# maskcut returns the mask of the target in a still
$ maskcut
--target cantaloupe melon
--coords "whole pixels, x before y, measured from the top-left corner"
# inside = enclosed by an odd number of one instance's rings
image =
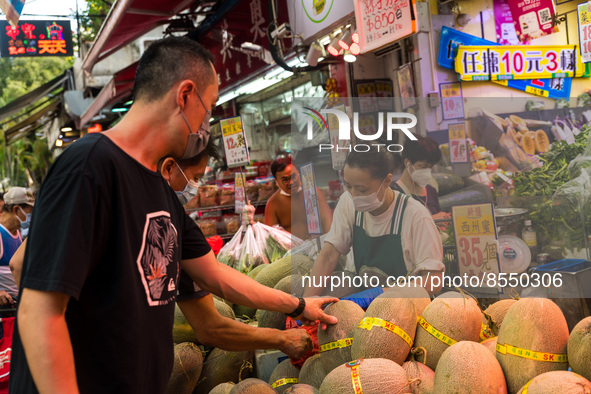
[[[299,378],[299,383],[306,384],[316,388],[320,388],[322,382],[327,375],[322,364],[321,360],[322,354],[316,354],[305,361],[300,371]]]
[[[352,359],[369,358],[384,358],[392,360],[400,365],[404,362],[410,351],[415,337],[417,317],[415,307],[410,298],[392,298],[387,294],[382,294],[372,301],[364,315],[361,323],[354,331],[353,342],[351,353]]]
[[[586,317],[576,325],[570,334],[568,341],[568,360],[572,371],[584,377],[589,380],[591,380],[591,317]]]
[[[415,307],[417,316],[421,316],[424,310],[431,302],[429,294],[425,288],[418,286],[397,287],[388,288],[384,293],[385,297],[396,298],[407,298],[411,300]]]
[[[167,394],[190,394],[197,383],[202,371],[203,361],[203,357],[200,349],[194,343],[188,342],[176,345],[174,349],[174,362],[171,376],[166,389]]]
[[[303,290],[301,278],[303,278],[298,274],[293,274],[283,278],[276,284],[274,288],[297,297],[301,297],[303,294]]]
[[[236,317],[243,319],[252,319],[255,315],[257,310],[256,309],[236,304],[235,303],[232,307]],[[253,269],[248,275],[252,279],[256,279],[256,277],[259,273],[263,269],[268,265],[266,264],[261,264]]]
[[[266,266],[266,264],[262,264],[252,269],[248,274],[248,276],[252,279],[256,279],[256,277]]]
[[[224,301],[214,298],[213,299],[215,307],[220,314],[221,315],[230,319],[235,320],[236,317],[233,310],[231,306],[227,305]]]
[[[529,382],[517,393],[519,394],[523,394],[527,388],[527,394],[547,394],[551,393],[570,394],[584,394],[591,393],[591,382],[583,377],[575,373],[567,371],[554,371],[541,374],[537,376]]]
[[[299,383],[289,388],[285,391],[285,394],[317,394],[319,393],[318,389],[306,384],[301,384]]]
[[[235,383],[231,382],[225,382],[227,383],[222,383],[214,387],[208,394],[229,394],[231,390],[235,385]]]
[[[193,342],[197,342],[196,336],[192,328],[186,319],[179,307],[175,303],[175,312],[173,330],[173,339],[174,343]]]
[[[325,296],[340,298],[343,298],[356,293],[363,291],[366,287],[357,287],[353,285],[353,280],[356,274],[349,271],[334,271],[331,276],[335,276],[341,280],[341,285],[331,289],[330,285],[324,289],[322,295]],[[343,280],[342,277],[347,278],[351,278],[351,283],[349,283],[348,279]],[[331,278],[326,282],[331,283]],[[306,280],[306,286],[308,283]]]
[[[513,299],[503,299],[492,304],[484,311],[482,320],[483,328],[479,340],[481,342],[493,336],[498,336],[498,331],[509,308],[517,301]],[[486,327],[486,332],[483,331]]]
[[[291,363],[290,359],[286,359],[277,365],[277,366],[273,371],[269,380],[269,383],[278,393],[283,394],[286,390],[299,382],[298,380],[300,369],[295,366]]]
[[[428,356],[425,364],[434,371],[440,358],[451,343],[462,341],[478,341],[482,322],[482,313],[475,300],[456,292],[448,292],[442,294],[434,299],[423,312],[421,323],[417,325],[415,341],[415,346],[426,348]],[[437,339],[435,330],[439,332],[440,337],[444,336],[452,341],[448,342]]]
[[[434,393],[489,393],[502,394],[507,393],[507,389],[502,369],[497,360],[486,347],[478,343],[469,341],[460,341],[446,349],[440,358],[435,374],[434,389]]]
[[[302,255],[291,255],[285,257],[265,266],[258,274],[255,279],[259,283],[269,287],[274,287],[283,278],[292,274],[299,274],[301,275],[308,274],[314,263],[309,257]]]
[[[321,362],[323,366],[324,371],[330,372],[336,367],[352,360],[350,342],[337,344],[338,346],[329,350],[323,351],[322,347],[340,341],[344,341],[348,339],[352,339],[354,332],[364,315],[363,309],[354,302],[343,300],[328,306],[325,310],[326,314],[337,317],[339,323],[332,325],[328,325],[325,331],[319,328],[318,333],[318,342],[322,352]]]
[[[253,364],[252,366],[254,351],[235,352],[231,352],[215,348],[210,353],[207,357],[203,366],[201,377],[193,392],[195,394],[207,394],[216,386],[222,383],[231,382],[237,383],[241,379],[249,378],[253,370]]]
[[[498,337],[497,336],[490,338],[480,343],[484,346],[490,351],[492,355],[496,357],[496,349],[497,341]]]
[[[356,393],[353,384],[352,374],[353,368],[357,368],[356,373],[359,377],[355,380],[360,384],[363,394],[407,393],[411,393],[410,384],[407,374],[401,366],[391,360],[379,358],[358,360],[339,366],[327,375],[320,388],[320,394],[352,394]],[[350,366],[356,362],[361,362],[356,366]]]
[[[411,383],[410,386],[413,394],[429,394],[433,393],[435,373],[430,368],[424,364],[413,360],[403,363],[402,367],[406,372]]]
[[[267,383],[259,379],[253,378],[248,378],[238,383],[231,389],[230,394],[276,394],[276,391]]]
[[[496,356],[504,372],[509,392],[513,394],[534,377],[543,373],[559,370],[565,370],[569,367],[565,359],[569,334],[566,321],[559,307],[549,299],[535,298],[524,298],[517,301],[509,310],[504,319],[498,335],[497,352]],[[533,352],[540,358],[551,358],[555,361],[565,361],[563,362],[539,361],[512,354],[510,349],[504,355],[502,346],[506,345]],[[548,356],[544,354],[563,355],[565,356]]]
[[[281,330],[285,330],[287,316],[281,312],[258,310],[255,315],[258,322],[258,326],[264,328],[273,328]],[[275,289],[279,290],[285,293],[290,293],[292,289],[292,284],[298,283],[301,277],[296,274],[292,275],[289,275],[282,279],[275,285]]]

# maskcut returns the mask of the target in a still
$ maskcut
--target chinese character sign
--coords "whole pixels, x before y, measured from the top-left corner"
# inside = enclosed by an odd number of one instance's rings
[[[585,77],[589,76],[590,67],[582,62],[577,46],[570,45],[558,46],[469,46],[459,45],[455,62],[455,69],[461,80],[467,81],[484,80],[499,80],[578,77]]]
[[[229,168],[242,166],[249,164],[249,155],[241,118],[240,116],[236,117],[221,120],[220,123],[222,134],[224,150],[226,157],[226,161]]]
[[[245,205],[246,200],[245,189],[245,185],[244,174],[240,172],[235,172],[235,189],[234,187],[235,194],[235,213],[241,213]]]
[[[363,113],[376,112],[378,111],[378,102],[377,98],[375,82],[357,81],[355,85],[359,99],[359,112]]]
[[[318,206],[318,202],[315,183],[313,166],[312,162],[304,165],[300,169],[301,179],[302,185],[308,233],[311,235],[321,235],[322,233],[321,225]]]
[[[512,0],[508,2],[514,23],[517,36],[520,41],[524,43],[536,38],[546,35],[554,33],[558,31],[558,27],[553,25],[553,18],[556,13],[554,5],[554,0]]]
[[[591,62],[591,8],[590,3],[586,2],[578,5],[578,16],[579,36],[581,52],[582,62],[587,63]]]
[[[444,120],[464,118],[464,109],[463,104],[462,91],[460,83],[441,83],[440,88],[441,102]]]
[[[357,26],[357,30],[360,36],[360,43],[361,53],[365,53],[381,47],[401,39],[418,31],[416,16],[415,4],[414,0],[400,0],[396,1],[386,0],[355,0],[355,14]]]
[[[337,148],[332,150],[331,151],[332,168],[338,171],[344,168],[345,163],[350,147],[350,140],[344,139],[339,139],[339,123],[336,115],[332,114],[328,114],[327,119],[331,144]],[[332,108],[343,112],[347,112],[344,105],[342,104]]]
[[[498,254],[498,246],[496,229],[492,203],[477,204],[456,206],[452,206],[452,216],[458,261],[459,275],[467,274],[469,278],[475,276],[481,279],[490,273],[498,274],[500,271],[500,266]],[[488,287],[485,279],[481,287]]]
[[[3,57],[22,57],[45,56],[73,56],[73,50],[72,33],[70,25],[70,21],[46,21],[35,20],[31,21],[20,21],[20,23],[14,26],[5,21],[0,21],[0,55]]]
[[[465,122],[460,123],[450,124],[448,127],[449,138],[450,160],[453,163],[464,163],[468,162],[468,155],[466,135],[465,126]]]

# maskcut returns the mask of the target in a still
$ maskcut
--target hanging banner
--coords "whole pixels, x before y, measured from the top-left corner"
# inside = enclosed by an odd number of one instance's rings
[[[409,63],[400,67],[397,71],[397,76],[399,88],[399,97],[401,98],[402,108],[403,110],[413,106],[416,104],[416,96],[414,86],[412,71],[412,65]]]
[[[357,97],[359,97],[359,112],[361,113],[378,112],[378,101],[377,99],[375,81],[356,81],[355,86],[357,93]]]
[[[468,163],[468,154],[465,125],[465,121],[460,123],[457,123],[448,125],[449,142],[450,158],[451,163]]]
[[[223,119],[220,122],[222,132],[223,144],[226,158],[226,162],[229,168],[242,166],[250,163],[249,154],[241,118],[241,116],[231,118]]]
[[[583,63],[587,63],[591,62],[591,3],[585,2],[586,3],[579,4],[577,9],[578,19],[579,33],[579,37],[581,52],[581,59]]]
[[[0,21],[0,57],[28,57],[51,56],[73,56],[73,48],[72,33],[70,25],[70,21],[58,20],[33,20],[25,21],[21,20],[17,25],[13,26],[6,21]]]
[[[304,165],[300,168],[300,172],[303,192],[307,227],[309,235],[321,235],[322,231],[317,198],[313,166],[311,162]]]
[[[569,99],[570,95],[572,83],[572,78],[544,78],[542,79],[518,79],[493,82],[515,89],[537,95],[554,99],[564,98]],[[442,67],[455,70],[455,59],[457,52],[457,48],[461,45],[483,45],[496,46],[496,43],[443,26],[441,33],[441,38],[438,57],[438,64]]]
[[[19,21],[20,16],[26,0],[0,0],[0,10],[5,14],[6,18],[13,26],[17,26]]]
[[[556,14],[554,0],[510,0],[509,4],[513,20],[515,24],[515,28],[518,39],[523,43],[550,34],[558,32],[558,26],[553,26],[553,19]]]
[[[360,36],[360,48],[362,54],[379,48],[408,36],[418,31],[418,26],[416,18],[415,0],[381,1],[383,0],[354,0],[357,31]]]
[[[244,174],[241,172],[235,172],[235,183],[234,187],[235,197],[235,212],[241,214],[246,203],[245,187],[245,183]]]
[[[378,111],[394,111],[393,89],[393,85],[392,81],[388,79],[389,80],[376,80],[375,83],[376,95],[378,103]]]
[[[582,62],[577,46],[560,46],[556,45],[540,46],[470,46],[460,45],[455,60],[455,70],[462,81],[475,81],[525,79],[574,77],[589,77],[589,68]]]
[[[501,45],[519,45],[520,42],[517,36],[513,19],[509,5],[509,0],[493,0],[494,16],[496,27],[496,33],[497,43]]]
[[[452,219],[458,259],[459,276],[477,277],[483,281],[478,284],[479,290],[487,290],[502,291],[501,287],[488,287],[489,280],[482,280],[492,273],[496,277],[501,272],[498,251],[498,245],[495,221],[493,214],[493,203],[483,203],[466,205],[452,206]]]
[[[440,93],[443,115],[443,119],[446,120],[464,118],[464,111],[462,93],[461,85],[458,81],[454,83],[444,83],[440,84]]]

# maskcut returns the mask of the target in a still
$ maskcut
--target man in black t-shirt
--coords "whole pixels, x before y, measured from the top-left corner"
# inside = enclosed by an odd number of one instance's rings
[[[306,321],[320,320],[323,324],[336,322],[335,318],[323,314],[321,306],[336,299],[299,299],[263,286],[217,261],[199,228],[185,213],[175,194],[156,170],[161,157],[192,157],[201,152],[208,141],[208,121],[218,95],[217,79],[211,55],[197,43],[186,38],[170,37],[151,44],[140,60],[135,79],[133,104],[126,116],[113,128],[101,134],[89,134],[69,146],[50,169],[36,199],[36,214],[32,220],[21,280],[20,300],[13,340],[10,383],[10,393],[35,393],[39,391],[60,393],[163,393],[170,375],[173,358],[172,328],[174,309],[181,268],[203,289],[245,306],[288,313]]]

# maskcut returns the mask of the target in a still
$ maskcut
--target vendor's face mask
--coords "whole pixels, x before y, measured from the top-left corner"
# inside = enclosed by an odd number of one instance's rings
[[[352,196],[354,206],[357,211],[366,212],[370,212],[375,210],[381,207],[385,198],[385,192],[381,201],[378,197],[378,194],[385,182],[385,179],[381,184],[377,191],[369,195],[361,196]]]
[[[201,103],[206,111],[206,114],[202,124],[195,134],[193,132],[189,123],[182,109],[180,109],[183,118],[190,132],[187,143],[186,149],[183,155],[180,159],[188,159],[194,157],[203,151],[207,145],[210,137],[210,127],[209,120],[211,117],[211,110],[208,109],[204,103],[198,91],[194,89]]]
[[[183,205],[187,204],[190,201],[197,195],[198,189],[198,183],[188,179],[183,171],[177,163],[175,162],[179,170],[185,179],[186,179],[187,183],[183,191],[176,191],[177,196]]]
[[[432,175],[431,170],[430,168],[418,169],[418,170],[414,168],[414,165],[410,164],[409,168],[409,172],[413,181],[420,187],[424,187],[428,184],[431,179]],[[411,174],[410,169],[410,168],[411,166],[413,170]]]

